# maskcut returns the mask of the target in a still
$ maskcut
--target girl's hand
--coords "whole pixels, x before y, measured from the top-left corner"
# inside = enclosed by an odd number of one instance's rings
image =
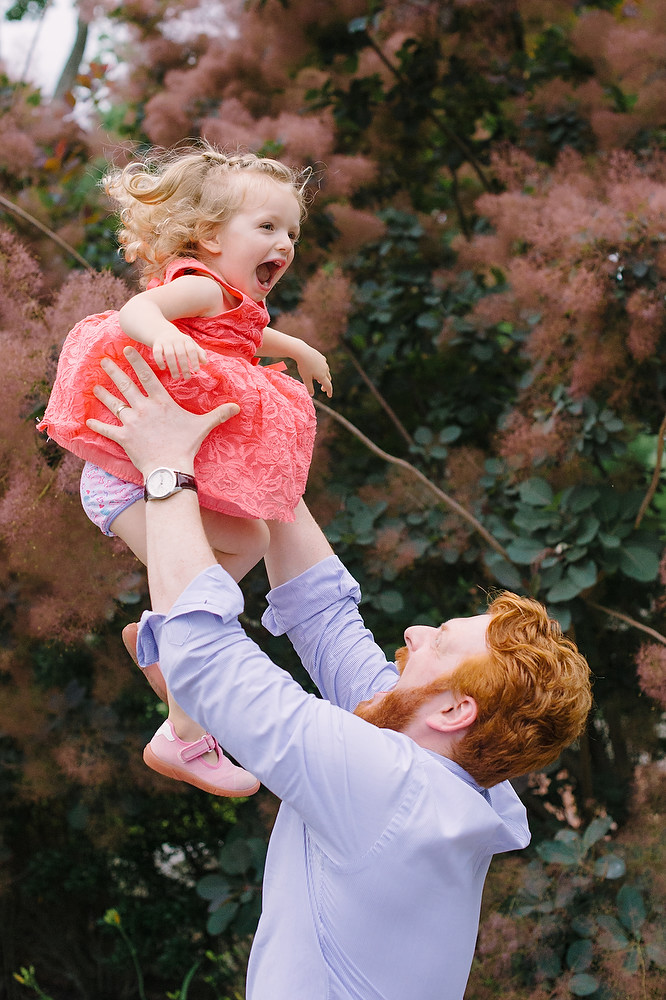
[[[313,380],[319,383],[328,397],[332,396],[333,390],[330,370],[325,356],[309,345],[303,344],[295,358],[300,376],[310,395],[314,396],[314,389]]]
[[[197,372],[202,364],[206,364],[207,358],[206,352],[199,346],[193,338],[181,332],[174,326],[172,331],[158,335],[153,342],[153,357],[160,371],[167,368],[174,379],[181,377],[187,381],[193,373]]]

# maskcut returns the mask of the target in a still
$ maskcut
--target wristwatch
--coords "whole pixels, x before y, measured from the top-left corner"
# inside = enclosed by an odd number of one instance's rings
[[[161,467],[154,470],[146,476],[145,481],[144,497],[145,501],[165,499],[184,489],[190,489],[198,492],[195,477],[169,468]]]

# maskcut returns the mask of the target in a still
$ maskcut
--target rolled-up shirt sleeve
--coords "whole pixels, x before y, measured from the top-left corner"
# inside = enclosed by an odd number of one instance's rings
[[[366,628],[358,610],[361,594],[359,585],[336,556],[330,556],[294,579],[268,593],[268,608],[262,619],[263,625],[274,635],[287,634],[304,666],[325,698],[349,711],[378,691],[391,689],[399,676],[394,664],[388,663],[382,650],[375,642],[371,632]]]
[[[413,753],[411,742],[401,735],[377,729],[333,704],[305,692],[289,674],[274,664],[246,634],[237,619],[243,605],[240,589],[220,566],[214,566],[203,572],[190,584],[166,615],[145,611],[138,637],[139,661],[143,666],[158,659],[169,687],[178,704],[217,738],[222,746],[271,790],[297,810],[330,853],[364,852],[374,842],[406,793]],[[331,619],[337,632],[341,613],[338,600],[328,602],[314,614],[316,619]],[[367,637],[356,638],[366,649]],[[295,628],[310,629],[304,620]],[[327,646],[329,641],[320,636],[318,643]]]

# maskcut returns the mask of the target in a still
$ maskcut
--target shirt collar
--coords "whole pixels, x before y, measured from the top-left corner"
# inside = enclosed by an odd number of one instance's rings
[[[425,749],[427,753],[450,771],[469,785],[482,795],[486,801],[490,802],[490,794],[489,790],[479,785],[467,771],[454,761],[435,752]]]

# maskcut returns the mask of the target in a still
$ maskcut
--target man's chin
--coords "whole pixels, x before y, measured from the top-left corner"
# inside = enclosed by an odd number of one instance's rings
[[[360,703],[354,711],[355,715],[381,729],[388,729],[403,733],[426,702],[448,690],[450,678],[445,674],[426,685],[417,688],[393,689]]]
[[[354,711],[355,715],[375,726],[382,729],[388,729],[402,733],[415,715],[423,702],[423,692],[418,689],[409,689],[404,691],[389,690],[378,697],[360,703]]]

